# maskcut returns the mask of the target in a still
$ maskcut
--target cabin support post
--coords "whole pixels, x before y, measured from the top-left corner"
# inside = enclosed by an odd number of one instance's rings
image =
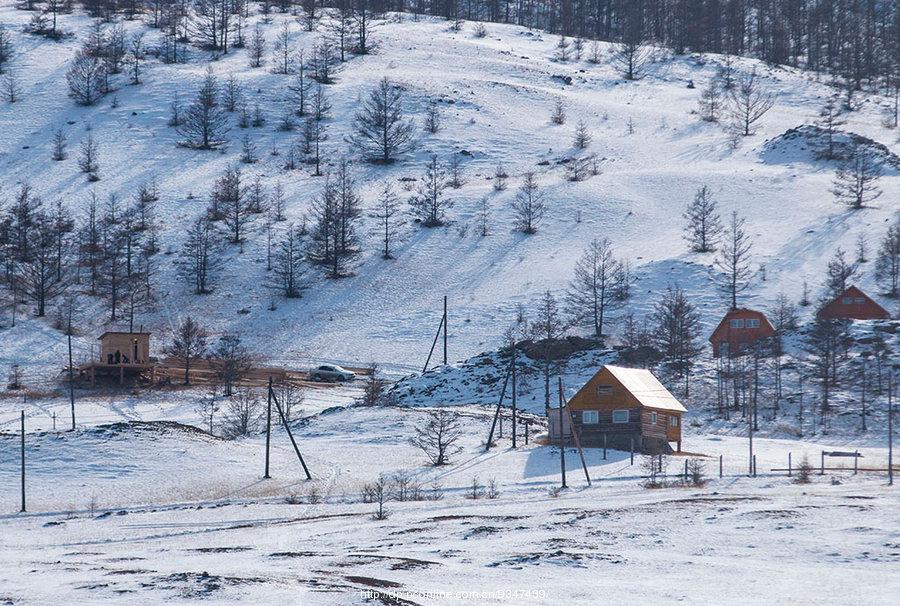
[[[122,385],[124,384],[124,366],[120,365],[119,368],[119,384]]]
[[[634,465],[634,438],[633,435],[630,439],[630,465]]]
[[[607,460],[607,435],[605,432],[603,435],[603,460]]]
[[[688,462],[686,459],[684,462],[684,481],[687,482],[688,478]]]

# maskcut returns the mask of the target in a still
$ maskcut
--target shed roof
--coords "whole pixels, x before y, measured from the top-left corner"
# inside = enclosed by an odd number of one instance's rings
[[[686,412],[686,408],[670,393],[648,369],[628,368],[610,365],[604,367],[644,406],[651,408],[681,412]]]
[[[144,335],[149,336],[152,334],[148,332],[139,332],[117,331],[106,331],[98,337],[98,340],[102,340],[105,337],[109,335],[129,335],[136,336],[134,335],[142,336]]]

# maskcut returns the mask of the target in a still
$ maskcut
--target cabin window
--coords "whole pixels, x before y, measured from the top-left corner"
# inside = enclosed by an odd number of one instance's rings
[[[655,425],[656,424],[658,423],[658,413],[656,412],[651,412],[651,424]]]
[[[595,424],[599,423],[599,411],[592,411],[588,410],[582,412],[582,424]]]
[[[671,427],[678,427],[679,423],[679,417],[674,415],[670,417],[670,423]]]
[[[760,324],[759,320],[757,319],[747,319],[746,322],[746,327],[749,328],[758,328]]]
[[[731,319],[730,322],[730,327],[733,328],[743,328],[744,326],[744,320],[742,319]]]
[[[860,305],[865,303],[865,299],[863,298],[856,298],[855,301],[856,304],[860,304]]]
[[[599,396],[611,395],[613,389],[612,385],[606,385],[602,384],[597,386],[597,392]]]
[[[845,304],[849,305],[854,303],[854,298],[852,297],[844,297],[843,300],[843,304]]]
[[[629,422],[629,412],[631,411],[627,410],[613,410],[612,421],[615,424],[623,424]]]

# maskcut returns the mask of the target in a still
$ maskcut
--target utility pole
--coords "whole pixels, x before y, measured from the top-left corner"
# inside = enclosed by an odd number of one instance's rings
[[[443,301],[443,364],[446,366],[448,362],[448,298],[445,294]]]
[[[514,450],[517,446],[517,440],[516,436],[517,432],[517,404],[516,381],[516,377],[517,353],[515,343],[513,343],[511,376],[511,383],[512,395],[511,399],[512,417],[512,447]]]
[[[21,486],[21,512],[26,512],[25,474],[25,414],[23,409],[21,412]]]
[[[271,426],[272,398],[272,379],[270,376],[269,381],[267,395],[266,431],[265,465],[264,479],[270,479],[270,448]]]
[[[74,384],[73,362],[71,336],[71,323],[69,323],[68,338],[68,348],[69,370],[69,389],[71,412],[72,430],[75,430],[75,407]]]
[[[893,416],[892,395],[893,389],[893,368],[891,368],[888,377],[888,471],[889,485],[893,485],[893,424],[892,420]]]
[[[565,449],[563,425],[563,420],[562,409],[563,405],[562,398],[562,382],[560,376],[559,381],[559,405],[558,409],[559,431],[559,435],[560,441],[559,445],[560,451],[561,479],[561,488],[567,488],[566,479]]]
[[[747,475],[754,476],[754,468],[753,461],[754,463],[753,446],[753,421],[752,414],[749,414],[748,417],[749,441],[749,474]]]

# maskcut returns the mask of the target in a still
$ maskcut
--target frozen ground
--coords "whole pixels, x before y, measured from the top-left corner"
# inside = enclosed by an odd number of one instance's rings
[[[126,426],[79,430],[76,434],[32,434],[28,436],[30,514],[16,514],[16,435],[0,437],[0,510],[0,597],[13,604],[68,603],[179,603],[205,599],[217,603],[339,604],[372,603],[362,590],[394,592],[404,600],[385,604],[567,604],[632,601],[718,603],[890,604],[900,585],[895,569],[900,561],[897,490],[885,486],[884,474],[851,475],[851,470],[814,475],[810,485],[796,485],[778,471],[792,451],[795,463],[805,454],[816,463],[820,449],[842,445],[757,439],[759,478],[746,477],[747,440],[733,437],[708,438],[688,433],[685,449],[709,456],[706,472],[714,478],[703,488],[676,486],[652,491],[641,487],[641,457],[631,467],[628,453],[589,451],[587,464],[594,486],[587,487],[575,450],[567,452],[568,489],[555,498],[549,490],[559,483],[559,451],[532,443],[512,451],[508,433],[489,454],[482,453],[489,420],[484,409],[459,408],[466,432],[461,450],[445,468],[426,468],[421,454],[406,442],[422,409],[348,409],[322,415],[296,427],[299,444],[315,479],[306,483],[283,431],[274,432],[272,480],[262,480],[263,439],[223,442],[182,427]],[[404,470],[430,493],[438,485],[444,497],[436,501],[388,502],[388,520],[373,520],[374,504],[360,503],[359,488],[379,475]],[[494,499],[467,499],[475,476],[483,487],[493,480],[500,494]],[[865,467],[884,466],[884,449],[863,449]],[[675,484],[685,459],[673,456],[668,463],[669,480]],[[723,454],[725,478],[718,479],[717,455]]]

